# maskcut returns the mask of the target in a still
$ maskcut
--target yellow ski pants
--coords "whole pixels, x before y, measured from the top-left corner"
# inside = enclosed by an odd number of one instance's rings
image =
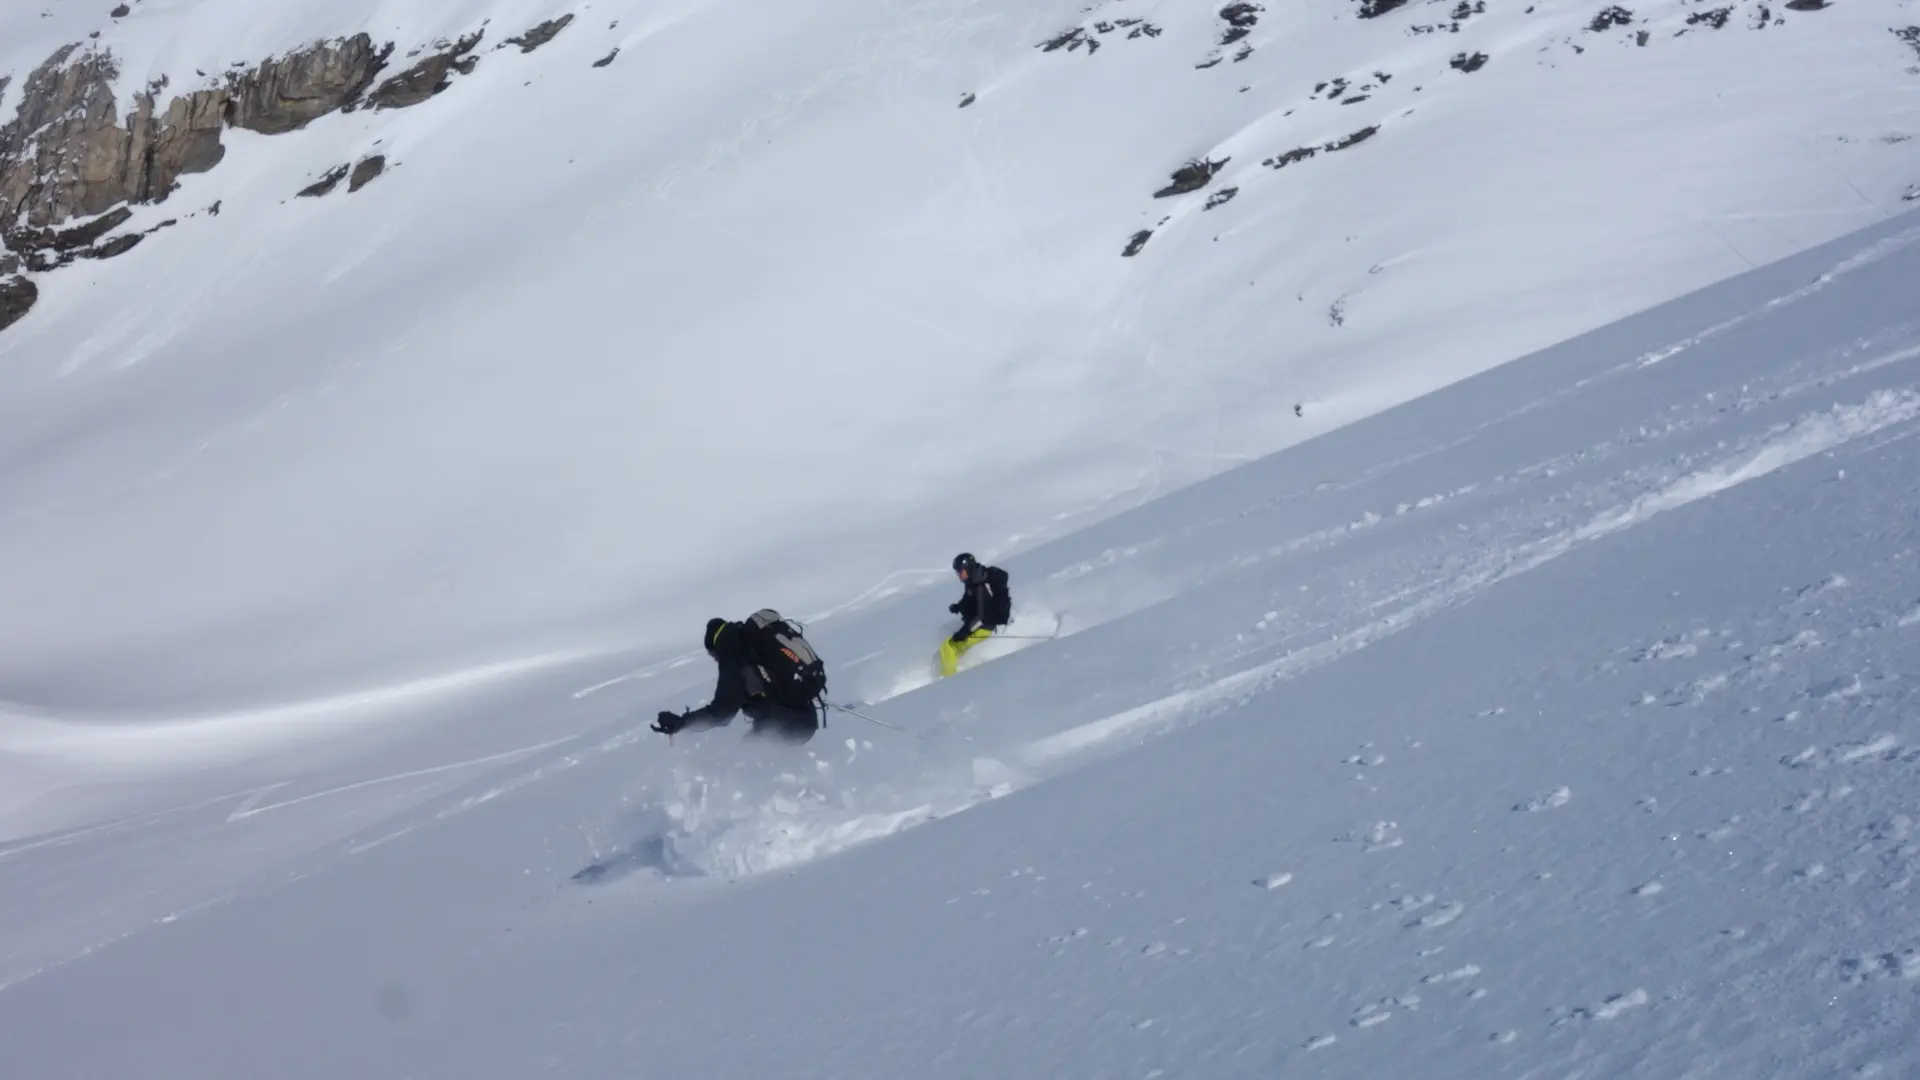
[[[942,642],[939,649],[939,655],[943,677],[955,674],[960,657],[975,645],[992,636],[992,631],[984,627],[975,629],[968,637],[957,643],[953,641],[950,637]]]

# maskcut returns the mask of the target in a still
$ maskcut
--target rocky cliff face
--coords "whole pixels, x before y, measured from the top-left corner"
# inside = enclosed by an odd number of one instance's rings
[[[17,117],[0,130],[0,222],[10,225],[24,218],[28,224],[44,227],[75,217],[98,213],[128,198],[121,175],[127,167],[133,132],[119,129],[112,81],[119,71],[108,53],[84,53],[75,58],[78,46],[69,46],[58,51],[27,77]]]
[[[148,234],[175,223],[166,221],[144,232],[110,235],[131,219],[130,204],[162,202],[177,188],[180,176],[211,170],[224,159],[223,131],[230,126],[272,136],[293,132],[334,111],[407,108],[426,101],[475,68],[483,29],[457,39],[439,41],[408,54],[411,66],[380,81],[396,45],[377,43],[367,34],[320,42],[230,74],[219,84],[168,97],[165,77],[132,96],[128,115],[121,116],[120,65],[112,52],[76,43],[59,49],[23,79],[17,113],[0,131],[0,329],[24,315],[39,291],[22,273],[43,273],[81,258],[108,258],[132,248]],[[323,195],[344,180],[356,192],[390,165],[382,154],[331,172],[299,195]],[[571,14],[539,24],[507,42],[528,53],[548,42],[575,19]],[[0,96],[14,77],[0,74]]]
[[[228,125],[268,134],[286,133],[358,100],[383,66],[393,47],[377,48],[365,33],[347,39],[320,43],[230,76],[226,85],[173,97],[162,110],[157,104],[165,85],[157,84],[136,96],[132,111],[122,124],[113,83],[120,73],[113,55],[69,46],[58,51],[26,78],[19,114],[0,131],[0,227],[46,228],[125,204],[165,200],[181,175],[209,170],[225,156],[220,133]]]
[[[344,40],[316,44],[286,57],[273,59],[231,80],[225,94],[225,120],[236,127],[265,134],[280,134],[300,129],[321,116],[354,105],[386,64],[394,49],[391,43],[378,47],[364,32]]]

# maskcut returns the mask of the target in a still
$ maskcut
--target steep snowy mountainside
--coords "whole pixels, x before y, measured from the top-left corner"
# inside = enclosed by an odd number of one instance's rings
[[[78,114],[146,181],[132,148],[175,131],[182,171],[125,216],[43,222],[7,235],[39,252],[32,309],[0,335],[0,584],[14,600],[0,624],[0,699],[43,719],[144,720],[266,709],[585,652],[675,655],[706,616],[770,603],[811,615],[938,575],[955,542],[988,554],[1017,549],[1642,307],[1891,214],[1915,173],[1909,49],[1872,4],[1793,10],[1747,2],[1700,20],[1701,5],[1303,3],[1283,6],[932,0],[835,4],[369,0],[275,4],[130,0],[123,16],[65,1],[5,13],[6,110],[26,103],[30,73],[67,44],[115,74]],[[235,126],[247,88],[285,90],[262,65],[361,34],[383,61],[326,84],[345,103],[284,133]],[[296,193],[378,158],[385,172],[305,199]],[[532,53],[505,42],[569,14],[577,17]],[[141,95],[185,127],[138,127]],[[32,158],[27,189],[64,182]]]
[[[35,1080],[106,1076],[854,1076],[1659,1076],[1900,1077],[1916,1071],[1913,784],[1920,761],[1911,660],[1920,624],[1919,216],[1909,215],[1683,298],[1010,557],[1021,639],[954,678],[927,685],[928,627],[947,589],[922,589],[818,627],[842,693],[876,691],[871,713],[899,731],[840,716],[805,751],[756,745],[729,729],[665,742],[634,719],[703,689],[673,670],[468,690],[467,727],[419,726],[410,742],[357,758],[232,761],[146,788],[142,812],[97,816],[0,845],[0,1055]]]

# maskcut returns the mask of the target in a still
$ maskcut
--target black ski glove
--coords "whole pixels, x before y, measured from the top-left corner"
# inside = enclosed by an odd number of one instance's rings
[[[686,722],[684,717],[668,711],[661,711],[651,729],[660,733],[671,736],[685,726]]]
[[[973,631],[963,626],[960,630],[956,631],[950,638],[950,642],[957,644],[963,643],[972,635]]]
[[[956,614],[960,611],[961,603],[957,602],[949,605],[948,610],[951,613]]]

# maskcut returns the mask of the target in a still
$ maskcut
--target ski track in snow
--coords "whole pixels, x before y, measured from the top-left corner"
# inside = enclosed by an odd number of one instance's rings
[[[690,750],[698,758],[630,788],[626,815],[585,829],[587,882],[740,877],[790,869],[998,799],[1093,760],[1236,707],[1272,688],[1470,601],[1486,590],[1667,514],[1823,455],[1875,440],[1904,437],[1920,413],[1920,391],[1907,385],[1847,394],[1849,384],[1895,375],[1920,354],[1920,347],[1881,348],[1865,340],[1849,350],[1807,357],[1677,401],[1659,426],[1543,459],[1534,466],[1453,486],[1448,497],[1270,546],[1256,564],[1375,541],[1406,521],[1472,504],[1483,521],[1410,554],[1389,546],[1355,564],[1364,593],[1348,603],[1336,587],[1315,599],[1345,609],[1271,607],[1251,626],[1269,657],[1242,646],[1197,662],[1184,688],[1038,738],[1000,735],[964,748],[945,746],[946,730],[914,733],[936,741],[917,753],[903,749],[915,740],[850,721],[835,723],[812,748],[804,774],[727,761],[724,743]],[[207,814],[238,830],[297,807],[345,804],[420,782],[411,811],[337,839],[338,855],[365,854],[526,787],[653,741],[637,724],[625,723],[596,738],[528,743],[514,750],[349,780],[304,793],[272,783],[15,844],[0,852],[0,864],[38,851],[171,828]],[[1783,660],[1824,643],[1802,629],[1759,647],[1747,665],[1700,673],[1648,702],[1683,708],[1735,692]],[[1859,769],[1908,754],[1893,732],[1873,732],[1806,748],[1782,763],[1793,770]],[[1026,605],[1022,626],[1037,626],[1050,641],[1003,641],[978,648],[966,666],[1012,662],[1034,647],[1065,648],[1061,614]],[[1055,600],[1125,566],[1163,541],[1133,544],[1046,578]],[[1656,640],[1625,659],[1642,668],[1706,661],[1716,639],[1697,635]],[[1371,858],[1392,858],[1409,840],[1398,823],[1361,823],[1343,838]],[[1871,701],[1874,686],[1856,674],[1807,689],[1810,709]],[[966,670],[951,684],[934,686],[929,657],[901,674],[879,708],[908,704],[918,691],[965,687]],[[1550,785],[1520,795],[1513,809],[1571,812],[1571,790]],[[1426,933],[1448,932],[1470,907],[1453,899],[1406,924]],[[1073,640],[1105,624],[1123,625],[1135,609],[1108,606],[1092,619],[1077,615]],[[576,700],[608,686],[689,665],[685,656],[573,692]],[[1789,597],[1801,607],[1847,591],[1843,574]],[[95,940],[78,952],[9,969],[9,984],[99,947]],[[375,703],[373,697],[285,706],[286,716]],[[1883,620],[1893,632],[1914,625],[1912,601]],[[1710,843],[1738,835],[1738,821],[1698,831]],[[1385,755],[1368,752],[1347,759],[1365,772],[1386,765]],[[1428,456],[1416,454],[1372,475],[1384,480]],[[1310,938],[1309,951],[1338,946],[1338,934]],[[1802,806],[1817,809],[1838,787],[1807,795]],[[864,663],[884,666],[895,653],[867,651]],[[1660,891],[1644,880],[1634,892],[1646,903]],[[159,912],[164,919],[208,901],[203,898]],[[1647,378],[1678,367],[1633,364]],[[1368,1029],[1392,1013],[1385,1005],[1365,1017]],[[1218,564],[1228,574],[1248,564],[1236,556]]]
[[[1556,507],[1547,527],[1532,508],[1509,518],[1503,531],[1468,553],[1452,551],[1400,569],[1407,577],[1366,608],[1367,619],[1313,643],[1290,643],[1284,655],[1079,726],[1005,749],[975,762],[974,774],[991,773],[996,782],[960,788],[910,787],[912,804],[869,810],[858,791],[847,791],[836,809],[803,809],[777,794],[743,819],[712,825],[699,804],[670,799],[669,805],[684,821],[664,842],[688,851],[680,864],[687,873],[731,875],[781,869],[940,818],[1067,770],[1086,760],[1187,726],[1470,600],[1483,591],[1656,518],[1813,458],[1888,433],[1902,433],[1920,414],[1920,388],[1876,390],[1857,400],[1814,408],[1750,434],[1737,431],[1744,416],[1818,393],[1834,392],[1846,382],[1920,359],[1920,347],[1902,347],[1812,372],[1758,373],[1729,394],[1724,387],[1708,393],[1660,429],[1644,429],[1635,441],[1564,454],[1560,462],[1591,465],[1625,457],[1627,463],[1571,492],[1586,508]],[[1760,316],[1806,300],[1840,279],[1912,245],[1920,231],[1912,228],[1840,263],[1812,283],[1662,352],[1669,359]],[[1380,823],[1354,836],[1365,851],[1388,850],[1402,842],[1393,823]],[[1710,441],[1710,452],[1660,462],[1662,438]],[[1846,762],[1868,759],[1893,749],[1890,743],[1874,741],[1835,750],[1821,759]],[[1529,812],[1565,807],[1572,793],[1562,787],[1515,807]],[[1350,527],[1286,545],[1289,553],[1354,535]],[[933,682],[931,670],[902,676],[889,698]],[[1690,656],[1698,646],[1657,644],[1647,656]],[[1641,358],[1614,370],[1616,376],[1655,366]],[[1569,468],[1542,464],[1530,472],[1548,478]],[[727,842],[710,846],[703,831],[724,830]],[[1709,681],[1688,692],[1691,699],[1715,692]],[[1398,460],[1382,474],[1421,459]],[[1534,508],[1552,502],[1534,492]]]

